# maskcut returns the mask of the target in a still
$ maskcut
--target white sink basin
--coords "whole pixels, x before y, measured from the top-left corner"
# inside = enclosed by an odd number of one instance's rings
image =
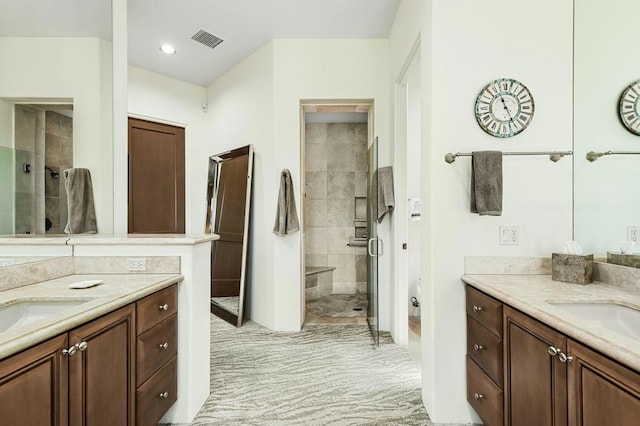
[[[76,300],[59,300],[19,301],[5,305],[0,306],[0,333],[22,325],[28,324],[82,304],[92,300],[91,299]]]
[[[611,330],[635,339],[640,340],[640,311],[624,306],[611,303],[551,303],[552,305],[584,319],[595,322]]]

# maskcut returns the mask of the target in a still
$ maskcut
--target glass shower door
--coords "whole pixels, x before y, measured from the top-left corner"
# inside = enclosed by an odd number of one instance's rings
[[[367,211],[367,292],[368,297],[367,320],[376,348],[379,344],[379,320],[378,297],[378,258],[381,253],[381,242],[378,238],[377,233],[378,178],[378,140],[377,136],[368,150],[367,185],[368,200]]]

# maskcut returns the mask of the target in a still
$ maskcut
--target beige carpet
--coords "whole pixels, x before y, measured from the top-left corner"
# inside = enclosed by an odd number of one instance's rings
[[[270,331],[250,321],[238,329],[212,315],[211,394],[192,425],[303,425],[308,426],[341,425],[432,425],[421,402],[420,373],[415,363],[410,360],[405,349],[392,343],[387,333],[383,338],[379,349],[374,349],[367,325],[322,325],[306,326],[301,332],[287,333]]]

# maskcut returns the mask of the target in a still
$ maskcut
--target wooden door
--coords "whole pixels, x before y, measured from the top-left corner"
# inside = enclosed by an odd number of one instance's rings
[[[185,132],[182,128],[130,118],[128,142],[129,166],[128,233],[185,233]]]
[[[640,424],[640,375],[616,363],[588,348],[569,339],[567,350],[569,355],[574,358],[569,364],[568,374],[569,386],[568,400],[569,404],[569,424],[573,426],[599,426],[603,425],[632,426]]]
[[[68,367],[68,361],[66,356],[62,355],[62,350],[67,347],[67,334],[65,333],[8,358],[0,362],[0,424],[16,426],[47,425],[67,425],[68,419],[67,405]]]
[[[73,426],[80,425],[120,426],[133,425],[135,416],[135,342],[134,305],[129,305],[82,326],[69,333],[69,343],[82,345],[74,355],[69,357],[69,424]]]
[[[557,357],[549,354],[549,347],[559,348],[566,353],[566,338],[562,334],[507,306],[504,306],[504,350],[505,370],[504,374],[505,410],[505,424],[515,426],[567,426],[567,367]]]

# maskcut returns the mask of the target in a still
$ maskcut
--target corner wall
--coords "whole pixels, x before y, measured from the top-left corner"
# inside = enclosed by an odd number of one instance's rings
[[[515,2],[506,0],[434,0],[421,2],[404,0],[401,4],[390,39],[391,77],[400,69],[417,36],[421,32],[422,131],[422,163],[421,196],[423,201],[421,266],[422,270],[423,304],[422,308],[423,400],[432,420],[438,423],[465,423],[479,420],[466,401],[465,368],[466,337],[464,290],[459,277],[464,274],[464,257],[474,255],[519,256],[548,256],[572,236],[572,170],[570,158],[553,164],[545,157],[505,157],[503,165],[504,186],[503,213],[501,217],[482,217],[469,213],[470,158],[462,157],[450,165],[442,160],[447,152],[467,152],[481,150],[527,151],[572,150],[572,1]],[[500,77],[515,78],[528,86],[535,99],[535,115],[529,128],[516,137],[505,139],[491,137],[480,129],[474,117],[474,105],[477,94],[486,83]],[[498,229],[500,224],[520,225],[520,246],[499,246]],[[500,20],[500,25],[492,25],[497,10],[507,10],[511,19]]]

